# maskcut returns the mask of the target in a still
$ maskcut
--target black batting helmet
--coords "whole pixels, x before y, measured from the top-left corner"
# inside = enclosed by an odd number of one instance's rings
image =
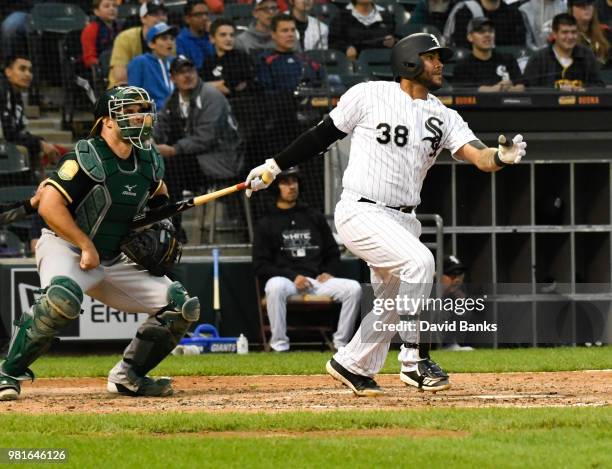
[[[415,33],[404,38],[397,42],[393,47],[391,53],[391,67],[395,79],[404,78],[412,79],[423,73],[423,63],[420,55],[429,52],[438,52],[443,63],[451,59],[453,55],[453,51],[449,48],[441,46],[437,38],[433,34],[425,33]]]
[[[290,176],[295,176],[299,184],[300,176],[300,171],[298,166],[294,166],[284,170],[276,176],[275,181],[270,187],[270,191],[276,198],[279,193],[278,185],[280,181]]]

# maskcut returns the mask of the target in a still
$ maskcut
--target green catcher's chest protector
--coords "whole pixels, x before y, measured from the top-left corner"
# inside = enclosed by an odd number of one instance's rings
[[[76,223],[93,241],[102,259],[107,260],[119,256],[121,239],[128,233],[134,216],[142,210],[148,199],[152,182],[159,182],[163,176],[164,167],[162,158],[155,149],[147,150],[133,149],[132,155],[121,166],[119,159],[111,150],[103,139],[97,137],[87,140],[80,140],[77,144],[75,150],[80,168],[97,183],[78,205],[75,211]]]

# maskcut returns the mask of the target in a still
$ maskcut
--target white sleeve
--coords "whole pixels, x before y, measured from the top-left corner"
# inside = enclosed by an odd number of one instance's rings
[[[459,114],[459,113],[454,110],[449,109],[450,126],[447,138],[444,144],[444,148],[449,149],[452,155],[453,155],[464,145],[469,142],[477,139],[477,138],[467,124]]]
[[[330,116],[336,128],[347,134],[351,133],[361,119],[363,114],[363,105],[365,84],[361,83],[352,87],[342,95],[336,107],[330,112]]]

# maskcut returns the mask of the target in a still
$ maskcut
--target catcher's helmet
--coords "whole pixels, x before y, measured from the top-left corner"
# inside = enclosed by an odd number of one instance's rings
[[[453,51],[449,48],[441,46],[437,38],[433,34],[423,33],[415,33],[404,38],[397,42],[393,47],[391,53],[391,67],[395,79],[404,78],[412,79],[423,73],[423,63],[420,55],[429,52],[438,52],[443,63],[451,59],[453,55]]]
[[[136,147],[147,150],[151,148],[151,138],[153,125],[156,115],[155,104],[145,89],[133,86],[125,86],[108,89],[97,101],[94,108],[95,123],[91,130],[90,135],[98,134],[102,118],[107,116],[116,121],[123,138],[130,141]],[[135,111],[131,110],[125,111],[124,106],[135,105],[140,107]]]

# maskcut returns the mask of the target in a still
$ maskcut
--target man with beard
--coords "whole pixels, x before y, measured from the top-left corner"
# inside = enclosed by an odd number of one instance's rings
[[[335,211],[335,223],[339,234],[347,248],[369,264],[375,297],[373,309],[364,319],[350,342],[336,353],[326,366],[327,372],[348,387],[358,396],[374,396],[383,392],[373,378],[384,365],[392,339],[398,331],[403,344],[398,358],[401,363],[400,379],[407,385],[431,392],[450,388],[448,376],[429,356],[429,345],[419,342],[418,317],[423,301],[430,295],[435,269],[433,255],[419,239],[422,229],[414,211],[420,202],[420,191],[427,172],[443,149],[449,149],[455,159],[472,163],[483,172],[495,172],[507,165],[518,163],[525,154],[526,144],[520,134],[510,140],[500,135],[498,147],[490,148],[477,139],[459,114],[443,105],[431,92],[441,87],[443,63],[451,59],[453,50],[441,46],[434,34],[417,33],[402,39],[392,49],[391,66],[396,82],[376,81],[361,83],[349,89],[341,98],[336,108],[316,126],[306,131],[285,149],[251,171],[247,178],[254,191],[268,187],[280,172],[322,153],[337,140],[352,134],[349,162],[343,178],[343,193]]]

